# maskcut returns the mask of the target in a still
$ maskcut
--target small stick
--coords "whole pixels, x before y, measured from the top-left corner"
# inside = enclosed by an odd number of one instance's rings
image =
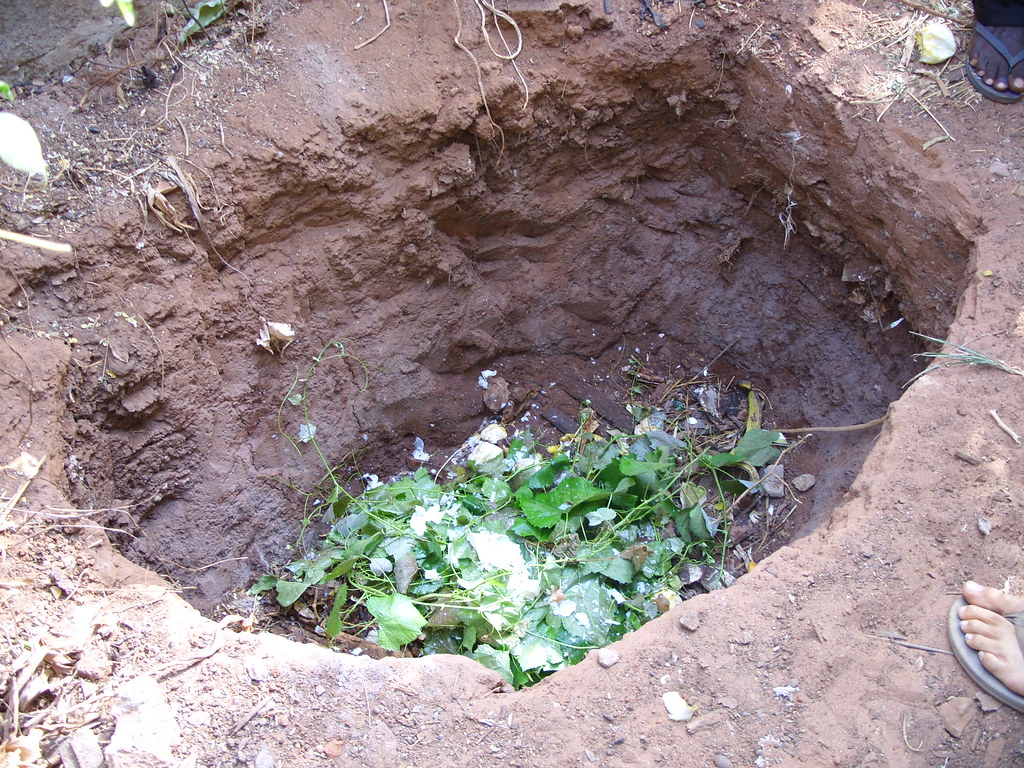
[[[272,697],[266,697],[250,710],[228,731],[227,736],[231,737],[235,735],[251,721],[264,710],[268,708],[274,703]]]
[[[908,89],[907,92],[914,100],[931,118],[946,135],[950,140],[955,142],[956,140],[930,110],[913,92]]]
[[[355,46],[355,50],[359,50],[373,42],[384,34],[390,26],[391,22],[390,17],[389,8],[387,0],[382,0],[386,19],[386,24],[379,32],[369,39]]]
[[[892,643],[911,649],[919,650],[932,653],[937,653],[949,655],[954,655],[951,651],[912,643],[894,639],[890,639]]]
[[[957,18],[932,9],[928,7],[909,0],[896,0],[900,3],[915,10],[945,19],[956,24],[961,24],[962,20]]]
[[[4,522],[20,500],[32,481],[37,475],[47,457],[45,454],[38,462],[31,458],[31,463],[27,460],[22,462],[23,468],[22,472],[25,476],[25,480],[20,485],[11,498],[5,503],[0,511],[0,525]],[[9,464],[5,469],[11,468]]]
[[[21,244],[61,253],[70,253],[74,250],[70,244],[56,242],[5,230],[0,229],[0,238]]]
[[[1010,428],[1000,417],[994,409],[987,411],[995,421],[998,426],[1007,434],[1008,434],[1015,444],[1020,445],[1021,443],[1021,437]]]
[[[902,723],[902,733],[905,744],[912,752],[918,752],[922,751],[924,742],[922,741],[917,748],[913,747],[910,743],[907,734],[907,718],[905,714]]]
[[[842,426],[825,426],[797,428],[789,428],[773,430],[785,434],[794,434],[816,432],[846,432],[860,430],[870,428],[882,424],[886,417],[883,416],[864,423]]]

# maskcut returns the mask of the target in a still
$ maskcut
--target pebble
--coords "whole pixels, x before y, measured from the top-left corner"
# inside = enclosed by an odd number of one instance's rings
[[[998,710],[1003,705],[999,701],[990,695],[982,691],[980,691],[975,694],[975,698],[980,705],[983,712],[992,712]]]
[[[700,584],[710,592],[715,590],[730,587],[737,579],[727,572],[720,572],[717,567],[709,566],[705,571],[705,576],[701,579]]]
[[[253,764],[255,768],[276,768],[276,762],[271,752],[268,747],[263,746],[255,757]]]
[[[775,465],[768,470],[762,478],[761,485],[766,495],[771,498],[783,498],[786,492],[786,488],[784,480],[784,467],[781,465]]]
[[[620,654],[613,649],[603,648],[598,651],[597,660],[600,666],[606,668],[612,667],[620,661]]]
[[[270,670],[268,664],[264,659],[254,656],[250,656],[244,662],[245,670],[250,679],[255,682],[262,682],[270,679]]]
[[[103,754],[97,738],[93,731],[89,728],[80,728],[70,738],[60,744],[58,751],[64,766],[80,768],[103,768]]]
[[[992,162],[989,167],[989,171],[992,175],[1002,177],[1008,177],[1010,174],[1010,169],[1009,165],[1001,161],[997,160]]]
[[[716,728],[724,724],[728,718],[728,714],[722,710],[717,710],[692,720],[688,722],[686,727],[688,734],[691,735],[705,729],[712,728]]]
[[[960,738],[975,716],[976,710],[972,699],[965,697],[953,697],[939,706],[938,713],[944,729],[955,738]]]
[[[798,492],[805,492],[815,485],[816,481],[815,475],[808,473],[799,475],[791,482]]]
[[[699,616],[700,615],[694,612],[687,612],[680,615],[679,620],[680,625],[685,631],[694,632],[699,629],[701,625]]]
[[[714,756],[713,763],[716,768],[733,768],[733,765],[729,758],[724,755],[719,755]]]
[[[738,705],[738,701],[735,697],[729,696],[723,696],[718,699],[718,704],[728,709],[735,709]]]
[[[169,768],[177,763],[174,757],[172,747],[180,740],[180,732],[165,695],[158,682],[152,676],[140,675],[122,686],[118,691],[115,704],[111,711],[116,721],[115,730],[105,749],[106,765],[110,768],[136,768],[143,765],[147,768]]]
[[[694,564],[687,564],[680,569],[679,576],[683,584],[689,585],[699,581],[704,576],[704,570],[702,566]]]
[[[212,716],[208,711],[202,710],[197,710],[189,713],[185,716],[185,720],[191,725],[196,726],[209,726],[212,722]]]

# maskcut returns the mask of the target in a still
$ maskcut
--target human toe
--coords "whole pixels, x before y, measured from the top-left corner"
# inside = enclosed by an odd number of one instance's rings
[[[1024,611],[1024,598],[1006,594],[999,590],[981,585],[972,581],[964,583],[963,594],[969,605],[965,609],[972,606],[989,610],[1002,615]],[[966,618],[981,618],[969,614]]]

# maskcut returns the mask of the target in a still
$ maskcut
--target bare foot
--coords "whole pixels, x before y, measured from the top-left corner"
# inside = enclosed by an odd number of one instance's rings
[[[1024,93],[1024,62],[1018,63],[1011,71],[1005,58],[993,48],[991,44],[975,31],[968,47],[968,60],[970,65],[985,83],[999,91],[1008,91],[1016,93]],[[1016,56],[1019,52],[1024,51],[1024,27],[990,26],[988,28],[1006,47],[1012,56]]]
[[[1003,616],[1024,611],[1024,598],[1012,596],[992,588],[969,581],[964,584],[963,595],[969,604],[959,609],[960,627],[964,633],[967,645],[978,651],[981,664],[1015,694],[1024,695],[1024,653],[1018,640],[1015,626]]]

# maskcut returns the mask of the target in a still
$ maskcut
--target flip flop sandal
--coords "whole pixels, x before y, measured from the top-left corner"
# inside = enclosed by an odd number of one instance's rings
[[[1024,95],[1010,91],[1001,91],[986,83],[971,66],[969,60],[965,66],[965,74],[973,86],[983,97],[996,102],[1008,104],[1021,101]],[[1015,66],[1024,61],[1024,50],[1013,56],[1004,43],[986,26],[980,22],[976,22],[973,29],[993,47],[995,51],[1001,55],[1008,64],[1011,72]]]
[[[960,628],[959,609],[968,604],[962,596],[953,605],[950,611],[947,624],[947,633],[953,653],[969,677],[987,693],[1005,705],[1019,712],[1024,712],[1024,696],[1019,695],[1010,690],[982,665],[978,652],[967,645],[965,635]],[[1024,649],[1024,613],[1016,613],[1004,616],[1015,626],[1018,641]]]

